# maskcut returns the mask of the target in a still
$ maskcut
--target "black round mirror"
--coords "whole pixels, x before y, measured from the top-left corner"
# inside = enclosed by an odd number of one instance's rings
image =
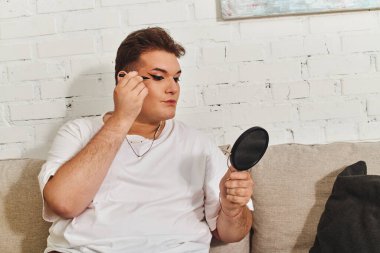
[[[233,146],[231,151],[230,160],[233,167],[240,171],[247,170],[251,168],[258,163],[263,156],[268,146],[269,140],[269,136],[266,130],[260,127],[255,126],[249,129],[242,133],[236,141]]]

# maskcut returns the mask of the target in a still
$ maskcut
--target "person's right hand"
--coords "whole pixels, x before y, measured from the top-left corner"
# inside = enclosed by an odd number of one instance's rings
[[[148,90],[143,82],[143,78],[140,76],[138,76],[136,71],[132,71],[128,73],[124,71],[120,71],[118,74],[118,82],[115,89],[113,94],[115,110],[114,109],[113,115],[121,119],[134,122],[140,112],[145,98],[148,94]],[[124,74],[124,77],[121,76]]]

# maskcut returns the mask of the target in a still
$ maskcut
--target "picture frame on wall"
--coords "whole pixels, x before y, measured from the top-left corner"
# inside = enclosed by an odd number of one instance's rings
[[[292,15],[296,15],[318,13],[349,11],[380,9],[380,0],[221,0],[222,19],[256,18],[275,16]]]

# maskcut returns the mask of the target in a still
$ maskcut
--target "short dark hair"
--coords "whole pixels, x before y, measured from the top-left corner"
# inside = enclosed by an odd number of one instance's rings
[[[117,84],[117,73],[123,70],[131,71],[135,68],[134,64],[139,60],[140,55],[146,52],[157,50],[162,50],[167,52],[172,53],[178,58],[184,55],[186,51],[183,46],[174,41],[172,37],[161,27],[147,27],[149,28],[142,29],[135,31],[130,34],[123,40],[118,49],[115,62],[115,80]]]

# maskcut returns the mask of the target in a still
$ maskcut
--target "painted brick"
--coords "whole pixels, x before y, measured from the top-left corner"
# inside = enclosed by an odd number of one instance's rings
[[[194,0],[195,14],[196,19],[211,19],[215,20],[217,16],[217,14],[216,1],[210,1],[198,0]]]
[[[46,81],[41,83],[41,99],[58,98],[70,97],[83,96],[90,96],[109,95],[113,93],[105,93],[106,90],[102,82],[98,78],[94,77],[88,77],[84,78],[79,77],[74,79],[75,80],[67,81],[62,80]]]
[[[159,0],[101,0],[101,5],[104,6],[114,6],[123,5],[138,4],[142,4],[154,2],[159,2]]]
[[[309,19],[310,25],[310,29],[311,33],[333,33],[345,31],[369,30],[378,28],[377,21],[377,17],[375,12],[372,13],[368,12],[351,12],[349,13],[339,13],[319,15],[310,16]]]
[[[301,82],[296,82],[291,84],[290,87],[290,91],[289,98],[291,99],[295,99],[306,98],[310,96],[310,87],[308,83],[303,81]]]
[[[248,61],[259,60],[263,60],[267,58],[269,54],[269,43],[263,44],[265,43],[258,43],[252,42],[250,43],[241,43],[237,44],[237,43],[229,45],[226,48],[226,60],[230,62]]]
[[[113,101],[112,97],[108,97],[100,99],[76,100],[71,103],[71,108],[70,115],[77,117],[82,116],[87,116],[100,115],[108,111],[112,111],[114,107]]]
[[[38,0],[37,3],[37,12],[40,13],[62,12],[65,11],[73,11],[87,9],[91,9],[95,7],[95,1],[93,0],[79,0],[81,1],[73,0]]]
[[[299,127],[292,129],[294,137],[294,143],[307,144],[324,143],[326,138],[325,137],[325,130],[323,127],[319,126],[314,126],[316,127]]]
[[[279,40],[271,42],[272,46],[272,52],[273,56],[277,58],[288,57],[293,57],[305,55],[304,44],[303,38],[301,37],[294,37],[290,38],[280,38]]]
[[[8,77],[7,68],[6,66],[1,66],[0,64],[0,84],[2,83],[6,83],[8,81]]]
[[[211,25],[205,25],[201,31],[199,39],[206,39],[218,42],[233,42],[237,40],[240,40],[239,26],[237,25],[232,24],[220,25],[213,25],[209,24]],[[197,34],[197,30],[194,33]],[[194,36],[194,34],[192,35],[189,36]]]
[[[376,34],[362,33],[363,34],[354,35],[350,35],[342,36],[342,44],[343,52],[367,52],[380,51],[380,34]]]
[[[82,35],[81,37],[77,37],[62,39],[56,39],[42,42],[37,44],[38,51],[38,55],[43,58],[44,57],[50,57],[70,55],[85,54],[95,53],[94,39],[88,36],[84,37]]]
[[[222,44],[211,44],[213,45],[203,46],[201,48],[201,63],[208,65],[206,64],[224,63],[225,61],[225,51],[226,46]]]
[[[243,130],[242,131],[242,127],[239,127],[233,126],[231,127],[227,127],[223,128],[225,131],[224,136],[224,140],[223,144],[227,145],[227,144],[232,146],[235,142],[238,137],[239,137]]]
[[[2,19],[9,18],[14,18],[33,15],[35,11],[35,5],[34,1],[23,0],[19,0],[17,1],[2,1],[1,4],[0,12],[0,16]]]
[[[66,117],[66,103],[63,101],[50,101],[48,102],[43,102],[32,104],[13,105],[9,105],[10,111],[11,120],[22,120],[41,119]]]
[[[23,157],[24,149],[23,144],[19,143],[12,143],[10,144],[0,145],[0,159],[16,159],[21,158]]]
[[[301,64],[300,60],[280,60],[282,61],[270,62],[253,62],[239,65],[240,81],[244,81],[248,80],[256,82],[275,81],[280,81],[301,80]]]
[[[279,84],[275,83],[271,85],[271,89],[270,89],[272,96],[275,101],[288,100],[289,100],[290,90],[290,86],[282,83]]]
[[[303,44],[305,54],[310,55],[328,54],[331,50],[328,43],[328,39],[326,36],[310,35],[309,35],[304,38],[304,46]]]
[[[118,48],[123,40],[126,38],[127,34],[120,33],[119,31],[115,31],[113,32],[109,32],[102,34],[102,47],[104,51],[110,51],[116,54]]]
[[[23,63],[15,65],[9,67],[9,77],[11,81],[39,80],[42,79],[60,77],[62,78],[65,77],[65,66],[61,63],[52,63],[26,62],[28,63]]]
[[[286,143],[293,143],[294,141],[293,137],[290,131],[284,130],[285,129],[268,128],[264,128],[267,130],[270,137],[269,141],[269,145],[274,145]]]
[[[252,20],[248,22],[242,21],[240,25],[241,36],[243,40],[252,40],[252,38],[263,37],[273,37],[295,35],[300,35],[304,34],[306,30],[306,26],[305,19],[301,18],[285,17],[279,18],[278,16],[277,18],[267,19],[257,19],[253,21]]]
[[[351,101],[325,102],[319,102],[303,104],[299,105],[299,115],[301,121],[312,120],[342,118],[356,118],[364,115],[364,107],[361,102],[356,100]]]
[[[28,44],[13,44],[11,45],[0,45],[0,61],[23,60],[26,60],[31,59],[31,46]]]
[[[334,80],[310,80],[309,82],[308,80],[310,87],[310,97],[325,97],[337,95],[337,86],[339,82],[340,81]]]
[[[9,126],[11,127],[0,127],[0,144],[8,143],[23,142],[27,141],[32,139],[33,135],[33,128],[31,127],[13,126]]]
[[[188,107],[190,108],[198,106],[198,92],[196,88],[182,88],[181,90],[181,94],[179,98],[178,108],[179,107]]]
[[[372,96],[367,99],[367,111],[368,115],[380,115],[380,96],[378,95],[374,96]]]
[[[76,100],[72,101],[71,104],[70,115],[75,117],[84,116],[100,115],[107,111],[109,111],[113,110],[114,106],[112,97],[108,97],[100,99]]]
[[[209,40],[217,42],[223,42],[240,41],[240,36],[237,24],[216,25],[207,23],[202,25],[195,24],[190,26],[189,25],[185,25],[178,27],[170,27],[170,33],[175,40],[183,44],[194,43],[201,40]]]
[[[198,129],[204,129],[223,126],[224,122],[225,114],[221,111],[211,111],[208,109],[192,109],[191,112],[184,112],[179,109],[181,108],[177,108],[180,110],[177,110],[176,119],[180,120],[181,121],[190,126],[194,127]]]
[[[342,123],[340,124],[328,124],[326,127],[326,141],[329,142],[345,141],[354,140],[358,139],[358,128],[357,124],[353,123]]]
[[[302,82],[281,83],[273,83],[272,88],[273,92],[272,93],[275,100],[281,100],[296,99],[305,98],[310,96],[310,88],[308,83],[304,81],[300,81]]]
[[[202,92],[204,101],[206,105],[226,104],[235,103],[246,102],[250,102],[268,99],[268,95],[264,86],[254,85],[215,85],[217,86],[206,87]]]
[[[50,146],[51,148],[52,143],[48,142],[28,142],[24,144],[24,150],[22,156],[25,157],[34,159],[47,160],[48,156],[48,152],[50,151]]]
[[[380,93],[380,75],[364,75],[366,76],[361,76],[348,78],[344,78],[342,81],[342,90],[344,95],[357,94],[365,94],[376,93]]]
[[[59,129],[64,123],[64,121],[61,121],[60,119],[60,121],[43,124],[39,124],[34,126],[35,134],[35,140],[38,142],[49,142],[53,141]]]
[[[120,25],[119,16],[119,12],[113,11],[94,11],[94,12],[75,14],[68,15],[63,23],[63,29],[66,33],[66,31],[75,31],[106,28],[119,27]]]
[[[380,139],[380,122],[367,122],[359,124],[359,139],[362,140],[376,140]]]
[[[17,21],[1,23],[0,25],[1,37],[3,39],[17,38],[53,34],[56,32],[56,22],[54,17],[50,16],[34,16],[34,17],[18,19]]]
[[[144,6],[132,7],[128,12],[128,21],[129,25],[141,25],[152,24],[165,23],[185,21],[189,19],[190,14],[189,9],[187,4],[181,3],[162,3],[158,4],[149,4]]]
[[[97,74],[106,73],[114,73],[115,59],[115,55],[105,55],[103,56],[97,56],[83,57],[75,58],[71,60],[71,65],[72,73],[75,75]]]
[[[198,59],[200,54],[199,50],[200,51],[198,47],[194,46],[185,46],[186,52],[186,54],[180,58],[178,59],[181,66],[183,67],[185,66],[187,70],[187,67],[194,67],[198,65],[199,60]]]
[[[343,55],[339,56],[325,56],[312,58],[308,59],[308,68],[310,73],[312,77],[327,77],[335,75],[354,74],[361,73],[365,73],[370,71],[371,65],[370,56],[366,55]]]
[[[232,65],[233,66],[223,65],[213,66],[206,66],[199,68],[194,68],[190,67],[186,69],[186,70],[181,76],[181,84],[184,86],[195,86],[200,85],[211,84],[230,83],[236,81],[238,78],[238,74],[237,67]]]
[[[230,124],[237,125],[261,124],[265,123],[286,122],[290,122],[296,119],[296,109],[292,105],[286,104],[271,105],[251,104],[231,104],[233,105],[228,105],[227,118]]]
[[[2,86],[1,89],[0,98],[0,102],[8,101],[27,100],[34,99],[35,95],[34,94],[34,87],[31,85],[14,85],[10,86]]]

